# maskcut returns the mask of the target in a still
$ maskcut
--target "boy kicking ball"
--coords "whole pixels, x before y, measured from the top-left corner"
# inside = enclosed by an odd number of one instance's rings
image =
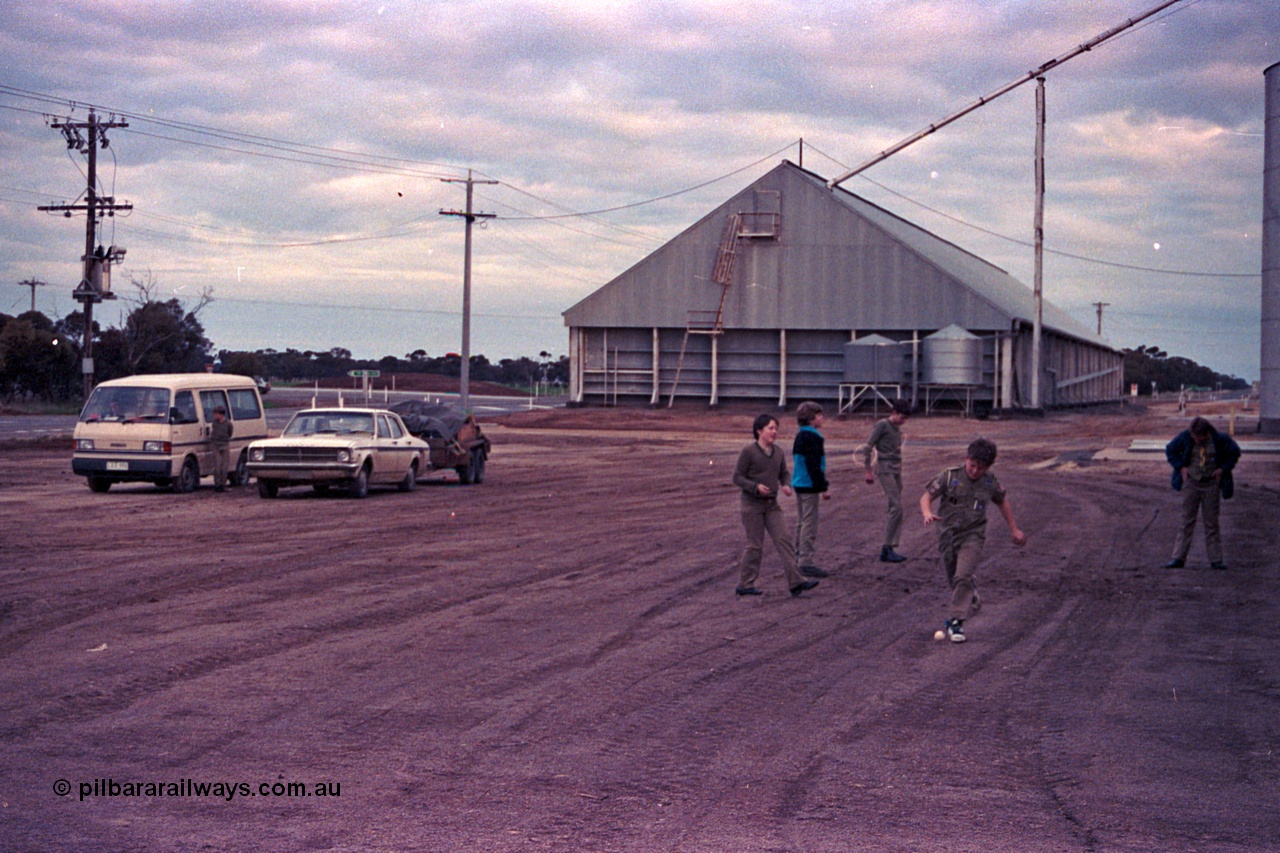
[[[926,527],[940,521],[938,532],[938,548],[952,593],[948,617],[940,634],[956,643],[965,641],[962,623],[976,613],[980,605],[975,574],[985,540],[987,504],[995,503],[1010,529],[1012,542],[1017,546],[1023,546],[1028,538],[1017,526],[1007,494],[990,470],[997,456],[996,444],[981,437],[968,445],[964,465],[943,470],[928,484],[919,504]],[[934,511],[934,501],[938,501],[938,515]]]

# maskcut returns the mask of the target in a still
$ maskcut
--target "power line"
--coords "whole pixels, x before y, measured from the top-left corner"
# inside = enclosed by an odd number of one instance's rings
[[[1229,273],[1171,270],[1119,263],[1053,249],[1045,247],[1046,253],[1094,264],[1138,271],[1171,275],[1193,277],[1257,279],[1261,274]],[[1003,234],[972,223],[919,201],[903,193],[894,190],[875,180],[860,174],[858,177],[883,191],[936,215],[981,233],[1027,248],[1033,248],[1033,243]],[[806,147],[843,168],[848,168],[837,159],[807,143]]]

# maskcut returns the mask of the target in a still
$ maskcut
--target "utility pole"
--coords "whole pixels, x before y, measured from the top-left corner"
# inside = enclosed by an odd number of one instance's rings
[[[1041,75],[1037,78],[1036,101],[1037,128],[1036,133],[1034,174],[1035,182],[1034,239],[1033,307],[1033,331],[1031,361],[1030,408],[1038,410],[1042,407],[1041,385],[1042,361],[1043,283],[1043,230],[1045,178],[1045,136],[1046,112],[1045,79]]]
[[[1095,306],[1097,311],[1097,333],[1101,338],[1102,334],[1102,327],[1103,311],[1104,307],[1109,307],[1111,303],[1100,302],[1090,303]]]
[[[466,183],[466,211],[440,210],[440,215],[451,216],[461,216],[465,218],[464,267],[461,354],[459,404],[465,413],[469,408],[470,313],[471,307],[471,278],[472,226],[476,218],[493,218],[497,214],[487,213],[478,213],[473,211],[473,192],[474,184],[497,184],[499,181],[489,180],[477,181],[472,178],[472,172],[469,168],[467,179],[440,179],[447,183]]]
[[[18,283],[18,286],[25,286],[31,288],[31,312],[35,312],[36,308],[36,287],[41,286],[47,286],[47,283],[32,278]]]
[[[114,116],[102,122],[91,109],[86,122],[75,122],[70,119],[50,122],[50,127],[61,131],[69,149],[79,150],[87,156],[87,186],[84,203],[42,206],[37,209],[44,211],[61,211],[69,219],[75,211],[86,211],[86,236],[82,279],[73,292],[73,298],[84,305],[84,325],[82,355],[82,370],[84,378],[84,393],[86,401],[92,391],[94,368],[92,350],[93,304],[116,297],[110,290],[110,265],[123,259],[126,249],[113,246],[106,250],[100,245],[95,248],[97,222],[102,215],[113,216],[117,210],[132,210],[132,203],[117,204],[113,196],[97,195],[96,164],[98,147],[107,148],[109,144],[107,133],[109,129],[128,127],[127,122],[117,121]]]

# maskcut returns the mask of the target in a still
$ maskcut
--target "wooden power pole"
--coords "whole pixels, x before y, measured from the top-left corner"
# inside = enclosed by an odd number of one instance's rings
[[[469,168],[467,179],[440,179],[447,183],[466,183],[466,211],[448,210],[441,210],[439,214],[447,216],[460,216],[465,218],[464,267],[461,356],[459,403],[465,413],[469,408],[469,374],[470,340],[472,228],[475,218],[493,218],[497,214],[487,213],[478,213],[473,211],[473,188],[476,183],[497,185],[498,181],[490,180],[477,181],[473,179],[471,170]]]
[[[69,219],[73,212],[84,211],[86,215],[86,232],[82,279],[73,292],[73,298],[84,305],[84,325],[82,355],[82,370],[84,378],[84,393],[86,401],[92,390],[94,369],[92,348],[93,336],[93,304],[116,297],[110,291],[110,265],[121,260],[125,254],[125,248],[96,246],[96,223],[104,215],[113,217],[117,210],[132,210],[130,203],[117,204],[114,197],[97,194],[96,164],[98,147],[106,148],[110,144],[106,133],[110,129],[129,127],[126,122],[116,121],[114,116],[104,122],[91,110],[86,122],[76,122],[69,119],[51,122],[50,126],[61,131],[69,149],[76,149],[87,155],[87,187],[84,203],[41,206],[40,211],[62,211]]]

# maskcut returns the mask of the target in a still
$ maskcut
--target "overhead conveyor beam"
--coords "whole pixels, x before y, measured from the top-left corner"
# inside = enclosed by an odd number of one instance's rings
[[[1042,76],[1049,71],[1071,59],[1094,48],[1181,0],[1167,0],[1138,16],[1134,17],[1028,72],[1017,79],[980,98],[975,102],[937,122],[932,124],[885,150],[861,165],[828,182],[828,188],[833,189],[852,177],[880,162],[960,118],[1018,87]]]

